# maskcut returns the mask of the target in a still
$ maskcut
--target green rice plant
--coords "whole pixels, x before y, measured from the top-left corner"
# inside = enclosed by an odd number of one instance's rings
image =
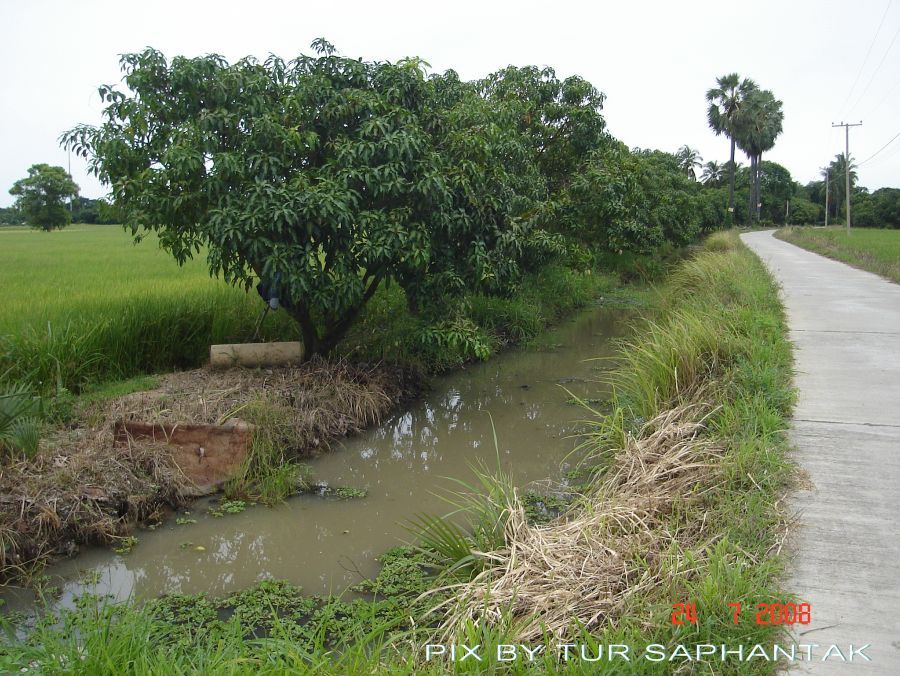
[[[206,359],[210,344],[250,338],[263,305],[259,298],[210,277],[201,257],[180,268],[151,235],[138,246],[117,226],[78,226],[40,238],[27,231],[4,233],[0,257],[0,343],[0,380],[30,383],[42,393],[53,393],[62,387],[78,393],[90,384],[134,375],[196,366]],[[295,339],[297,332],[291,319],[283,313],[273,313],[262,326],[261,339]]]

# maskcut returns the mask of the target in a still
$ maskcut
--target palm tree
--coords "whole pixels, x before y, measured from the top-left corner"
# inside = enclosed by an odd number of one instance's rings
[[[825,205],[826,209],[825,218],[825,224],[828,225],[828,219],[834,211],[834,199],[832,196],[834,193],[834,176],[832,163],[827,166],[820,169],[820,175],[822,176],[825,193]]]
[[[684,144],[676,153],[676,157],[680,168],[691,180],[696,180],[696,168],[702,167],[702,158],[697,150],[693,149]]]
[[[709,161],[705,163],[701,177],[703,184],[710,187],[718,187],[722,182],[726,173],[725,167],[721,164],[715,161]]]
[[[848,163],[844,153],[839,153],[830,164],[828,170],[831,180],[831,190],[833,197],[832,201],[834,205],[834,214],[836,218],[840,212],[841,207],[846,203],[846,175],[848,168]],[[850,180],[851,198],[858,176],[856,170],[857,166],[851,154],[849,161]]]
[[[734,130],[736,145],[749,157],[751,165],[750,221],[759,218],[760,187],[760,169],[761,155],[772,148],[777,138],[783,130],[783,117],[782,102],[777,100],[771,91],[756,89],[748,94],[739,113],[734,122]]]
[[[730,140],[729,191],[729,214],[733,214],[734,206],[735,162],[735,153],[736,141],[734,133],[734,125],[746,98],[751,92],[757,89],[755,82],[747,78],[742,79],[736,72],[717,78],[717,86],[708,90],[706,94],[706,99],[709,103],[708,114],[708,123],[717,136],[724,133]]]

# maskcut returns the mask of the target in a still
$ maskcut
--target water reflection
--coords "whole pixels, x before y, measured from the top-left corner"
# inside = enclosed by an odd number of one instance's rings
[[[129,555],[115,555],[105,549],[89,549],[77,558],[54,565],[50,573],[62,576],[63,603],[70,603],[72,595],[87,590],[121,599],[133,595],[146,598],[167,592],[225,594],[270,577],[290,580],[312,593],[339,591],[377,570],[379,553],[410,538],[405,526],[417,513],[450,511],[439,495],[452,486],[443,476],[471,480],[471,465],[480,461],[493,468],[498,462],[520,485],[558,475],[561,461],[577,442],[569,437],[584,413],[567,402],[571,395],[594,398],[604,396],[606,388],[597,381],[598,361],[584,361],[610,354],[609,338],[620,334],[625,323],[622,311],[592,310],[548,335],[547,344],[563,344],[557,349],[516,351],[437,380],[426,397],[408,410],[396,414],[374,430],[334,446],[332,451],[311,463],[313,475],[332,484],[369,489],[366,499],[348,500],[303,496],[273,508],[254,506],[241,513],[216,519],[207,513],[207,501],[194,504],[191,515],[198,523],[179,527],[171,520],[158,530],[138,532],[139,545]],[[99,580],[94,585],[83,582],[84,568]],[[24,602],[7,593],[13,607]]]

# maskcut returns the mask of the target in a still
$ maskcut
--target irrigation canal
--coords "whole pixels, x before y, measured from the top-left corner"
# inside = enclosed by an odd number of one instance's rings
[[[267,578],[283,579],[302,586],[307,593],[340,593],[356,582],[377,572],[379,554],[410,539],[409,520],[419,514],[445,514],[452,509],[441,495],[460,487],[449,478],[475,482],[472,466],[479,463],[511,473],[519,487],[563,480],[567,457],[579,441],[571,435],[582,429],[586,411],[571,402],[572,395],[597,400],[609,395],[602,378],[613,350],[612,339],[624,333],[632,311],[593,307],[541,336],[536,347],[513,350],[436,380],[429,392],[409,409],[396,413],[375,429],[344,441],[310,463],[313,480],[368,490],[367,497],[347,499],[302,495],[273,508],[253,506],[240,513],[217,518],[208,514],[209,500],[196,502],[182,518],[197,521],[178,525],[172,515],[157,530],[138,530],[138,543],[129,554],[116,554],[108,548],[84,548],[78,556],[49,566],[50,584],[59,587],[61,605],[72,605],[75,596],[88,591],[122,600],[132,596],[145,599],[166,593],[225,595]],[[21,590],[6,590],[7,609],[27,610],[33,601]]]

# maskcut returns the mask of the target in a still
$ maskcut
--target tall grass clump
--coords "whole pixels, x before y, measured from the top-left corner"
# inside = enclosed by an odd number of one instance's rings
[[[254,425],[247,456],[241,466],[225,485],[224,492],[227,497],[248,498],[269,505],[276,504],[306,487],[305,479],[306,468],[297,462],[298,452],[292,450],[298,445],[295,436],[294,410],[276,401],[261,398],[250,403],[242,410],[241,415]]]

